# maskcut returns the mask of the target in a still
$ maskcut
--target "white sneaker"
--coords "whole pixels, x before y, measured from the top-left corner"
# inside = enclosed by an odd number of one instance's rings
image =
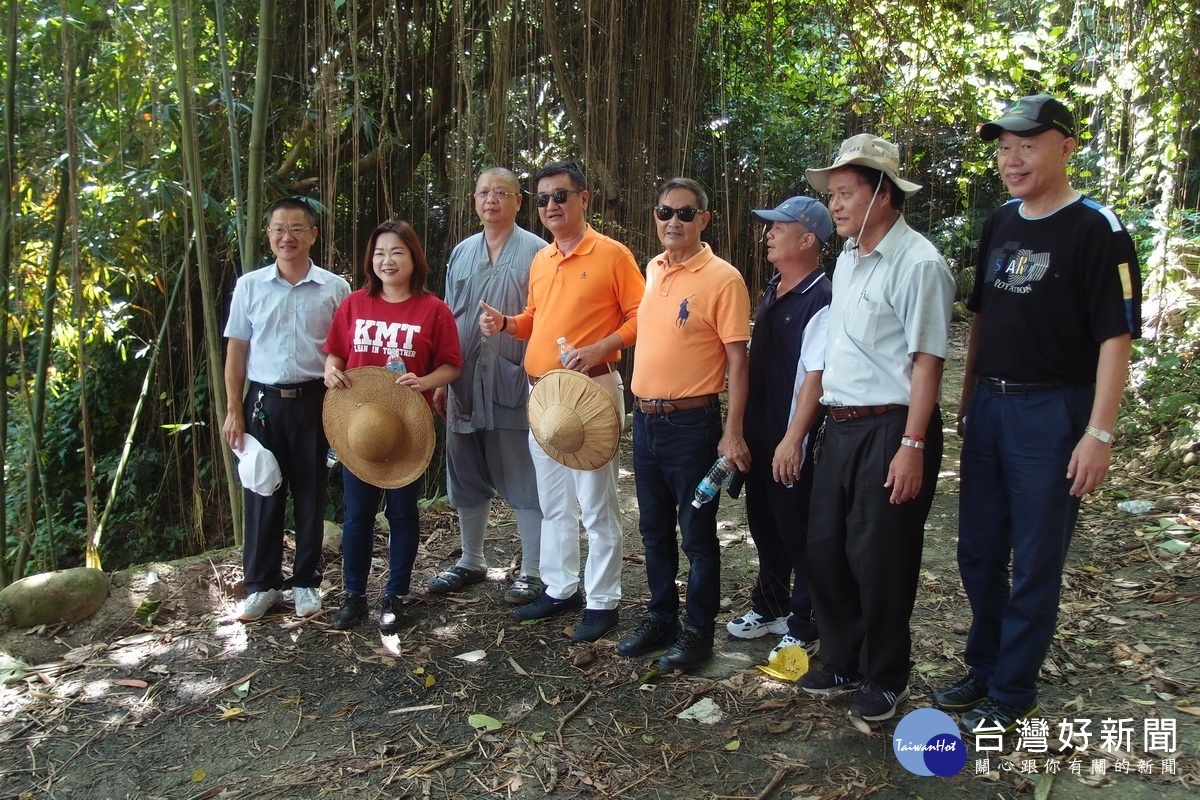
[[[253,621],[259,619],[280,600],[282,593],[277,589],[254,592],[247,597],[238,618],[242,621]]]
[[[319,589],[314,587],[293,587],[293,597],[296,615],[300,617],[312,616],[320,611],[322,607],[322,603]]]
[[[767,619],[752,609],[740,617],[732,620],[726,626],[730,635],[737,638],[748,639],[758,638],[768,634],[781,635],[787,633],[788,629],[787,616]]]
[[[819,650],[819,640],[814,640],[808,641],[797,639],[789,634],[785,634],[779,643],[773,648],[768,657],[768,663],[774,660],[779,652],[783,649],[790,646],[797,645],[801,647],[809,658],[815,657]]]

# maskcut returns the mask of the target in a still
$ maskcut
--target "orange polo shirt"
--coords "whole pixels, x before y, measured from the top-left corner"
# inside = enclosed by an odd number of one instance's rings
[[[750,300],[744,278],[731,264],[715,255],[706,242],[701,251],[681,264],[668,265],[665,252],[648,263],[646,289],[638,311],[639,328],[631,389],[638,398],[666,400],[720,393],[724,390],[727,361],[725,344],[749,341]]]
[[[528,374],[537,377],[561,366],[557,338],[564,337],[574,348],[591,345],[616,332],[626,348],[636,340],[638,306],[642,298],[645,281],[629,249],[622,244],[597,232],[588,225],[581,242],[571,254],[564,256],[555,242],[539,251],[531,264],[527,305],[522,313],[510,319],[507,333],[529,341],[524,363]],[[606,356],[605,362],[616,362],[621,358],[619,349]]]

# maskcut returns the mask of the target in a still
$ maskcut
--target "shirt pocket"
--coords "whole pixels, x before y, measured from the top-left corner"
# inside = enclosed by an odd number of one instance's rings
[[[881,306],[880,302],[862,299],[852,311],[845,325],[847,334],[855,341],[866,346],[874,347],[877,337],[879,316]]]

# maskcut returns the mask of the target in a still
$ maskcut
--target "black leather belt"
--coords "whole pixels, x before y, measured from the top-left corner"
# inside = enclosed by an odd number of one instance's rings
[[[637,398],[635,402],[639,410],[646,414],[668,414],[678,411],[716,406],[720,402],[716,394],[702,395],[670,400]]]
[[[881,415],[894,410],[907,408],[907,406],[896,404],[888,404],[886,405],[864,406],[833,406],[828,409],[829,416],[836,422],[842,422],[856,420]]]
[[[325,391],[324,379],[318,379],[296,384],[286,384],[274,385],[251,381],[251,386],[276,395],[284,399],[293,399]]]
[[[1007,395],[1041,393],[1051,392],[1067,387],[1065,382],[1018,382],[984,376],[980,376],[978,382],[993,392]]]

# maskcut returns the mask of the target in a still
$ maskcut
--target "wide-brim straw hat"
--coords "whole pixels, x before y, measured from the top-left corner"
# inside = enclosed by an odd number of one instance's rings
[[[545,374],[531,390],[527,408],[530,429],[536,441],[551,458],[567,467],[582,470],[595,470],[607,464],[617,452],[621,431],[621,421],[616,407],[605,389],[585,374],[569,370],[554,370]]]
[[[361,367],[344,372],[351,384],[349,388],[333,388],[326,393],[323,409],[323,425],[330,445],[345,466],[364,481],[385,490],[409,485],[425,472],[433,455],[435,436],[432,414],[423,396],[411,387],[395,384],[396,373],[380,367]]]

